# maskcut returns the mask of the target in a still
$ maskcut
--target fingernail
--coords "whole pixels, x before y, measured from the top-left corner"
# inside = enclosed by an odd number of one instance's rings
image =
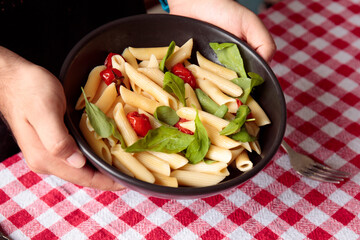
[[[86,161],[84,157],[80,152],[76,151],[77,152],[74,152],[71,156],[66,159],[68,163],[72,166],[76,168],[80,168],[84,166]]]

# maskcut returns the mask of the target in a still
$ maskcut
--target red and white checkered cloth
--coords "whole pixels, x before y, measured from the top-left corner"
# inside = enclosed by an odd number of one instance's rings
[[[360,238],[360,86],[360,0],[302,0],[284,0],[260,15],[273,35],[278,49],[271,65],[284,90],[288,109],[288,123],[285,138],[295,149],[331,166],[351,173],[351,178],[340,184],[321,183],[304,178],[296,174],[290,167],[288,156],[279,150],[271,163],[262,171],[246,183],[223,194],[207,198],[190,200],[167,200],[144,196],[134,191],[108,192],[79,187],[52,176],[37,175],[29,170],[20,153],[0,164],[0,228],[13,239],[133,239],[322,239],[342,239],[351,240]]]

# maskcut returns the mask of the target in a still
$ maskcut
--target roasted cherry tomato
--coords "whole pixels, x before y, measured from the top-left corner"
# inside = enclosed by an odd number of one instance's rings
[[[184,82],[184,83],[188,83],[194,90],[196,87],[196,80],[191,71],[184,67],[185,66],[181,63],[177,63],[179,64],[174,65],[171,70],[172,73],[181,78]]]
[[[104,65],[108,68],[112,68],[112,62],[111,60],[112,56],[116,55],[120,55],[119,54],[110,52],[107,56],[105,60]]]
[[[138,112],[134,111],[135,112],[130,112],[127,114],[127,118],[130,123],[130,124],[137,134],[139,136],[144,137],[148,132],[148,131],[152,129],[149,118],[144,114],[139,114]]]
[[[183,119],[185,118],[180,118],[178,122],[173,126],[177,128],[181,131],[181,132],[192,135],[195,133],[193,132],[192,131],[181,126],[180,127],[180,123],[188,121],[189,120]]]
[[[108,85],[109,85],[113,82],[117,83],[117,80],[120,80],[122,77],[122,73],[118,69],[112,68],[106,68],[106,69],[100,72],[100,76],[103,81]]]

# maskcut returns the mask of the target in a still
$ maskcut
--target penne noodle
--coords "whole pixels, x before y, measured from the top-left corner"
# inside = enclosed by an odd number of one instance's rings
[[[138,71],[142,73],[152,80],[154,82],[160,86],[161,87],[163,87],[163,83],[164,77],[165,74],[158,68],[138,68]]]
[[[201,172],[219,175],[224,173],[221,173],[222,170],[227,168],[228,165],[226,163],[222,162],[216,162],[210,163],[208,164],[203,161],[200,162],[196,164],[191,164],[189,163],[178,169],[181,170],[196,172]]]
[[[260,129],[254,121],[248,121],[250,122],[245,122],[245,126],[248,133],[252,136],[253,136],[257,137],[259,133]]]
[[[161,174],[166,176],[170,176],[170,167],[169,163],[168,163],[153,155],[147,152],[141,152],[139,153],[135,153],[134,156],[136,158],[149,170],[152,172],[160,173]]]
[[[101,111],[105,113],[109,110],[116,99],[118,95],[115,83],[111,83],[111,84],[107,86],[100,97],[96,102],[95,104]]]
[[[140,108],[147,112],[153,115],[156,109],[156,108],[160,106],[160,105],[161,104],[154,100],[152,100],[134,92],[125,88],[126,87],[120,86],[120,94],[126,104],[129,104],[137,108]]]
[[[199,87],[215,102],[219,105],[221,105],[225,104],[228,108],[230,113],[236,113],[238,106],[235,98],[230,97],[222,92],[217,86],[210,81],[209,80],[197,78],[196,80]]]
[[[115,107],[113,112],[114,118],[116,125],[120,132],[127,146],[129,146],[136,142],[138,139],[138,137],[136,133],[130,124],[128,120],[124,111],[123,105],[119,102]]]
[[[207,59],[203,56],[197,50],[196,54],[197,60],[199,66],[204,69],[212,72],[219,76],[224,78],[228,80],[231,80],[238,77],[237,73],[234,71],[216,63],[211,61]]]
[[[170,56],[166,61],[165,65],[168,70],[170,71],[171,69],[175,64],[184,62],[185,60],[190,58],[193,46],[193,40],[191,37],[187,42],[182,45],[179,49],[172,54]]]
[[[257,154],[261,155],[261,149],[258,141],[253,141],[255,142],[249,142],[251,149],[255,151]]]
[[[185,186],[196,187],[204,187],[214,185],[222,181],[225,177],[226,176],[198,172],[194,172],[182,170],[174,170],[171,174],[170,176],[173,177],[177,178],[179,185]]]
[[[243,172],[249,171],[249,170],[253,168],[253,164],[250,160],[246,151],[242,151],[239,155],[235,160],[236,166],[236,168]]]
[[[255,118],[255,122],[258,126],[262,126],[272,123],[266,114],[257,102],[249,95],[248,99],[246,103],[250,109],[251,111],[252,116]]]
[[[226,120],[201,110],[198,110],[199,117],[202,122],[210,125],[214,127],[219,131],[220,131],[224,128],[230,123]],[[178,108],[177,113],[179,117],[184,118],[188,120],[194,120],[196,116],[196,110],[193,108],[187,107],[183,107],[179,109]]]
[[[232,157],[230,162],[229,163],[236,159],[236,157],[245,149],[241,146],[231,149],[230,150],[232,154]]]
[[[196,65],[192,64],[187,67],[192,73],[193,74],[195,78],[206,79],[210,81],[216,85],[221,91],[233,97],[239,97],[243,92],[243,90],[239,86],[228,80],[215,74]]]
[[[157,58],[155,59],[163,59],[167,52],[168,48],[168,46],[164,46],[166,47],[146,47],[142,48],[130,47],[128,48],[131,53],[136,59],[141,60],[149,60],[152,54],[153,55]]]
[[[124,105],[124,102],[121,96],[117,96],[115,100],[109,109],[106,113],[106,114],[108,117],[113,119],[114,118],[113,115],[113,111],[117,103],[120,103]]]
[[[127,104],[123,104],[124,111],[126,115],[131,112],[138,111],[138,108],[135,107],[131,105]]]
[[[156,59],[155,55],[152,54],[148,63],[147,67],[150,68],[159,68],[159,60]]]
[[[178,187],[178,182],[176,178],[160,174],[156,172],[152,172],[155,178],[155,184],[162,185],[160,186],[174,187]]]
[[[94,97],[91,101],[91,102],[95,102],[100,98],[104,91],[108,86],[104,81],[101,81],[99,85],[95,95]]]
[[[123,51],[122,55],[127,63],[129,63],[132,67],[136,69],[138,68],[138,64],[136,59],[133,54],[129,51],[129,48],[127,48]]]
[[[122,73],[123,77],[122,81],[127,88],[130,88],[129,78],[125,72],[125,60],[122,56],[118,55],[115,55],[111,57],[112,67],[119,70]]]
[[[151,172],[143,165],[130,153],[125,152],[121,147],[119,144],[111,148],[111,154],[123,165],[138,179],[146,182],[153,183],[155,182],[155,179]]]
[[[149,153],[150,153],[167,162],[168,162],[172,170],[173,169],[177,169],[183,166],[188,163],[188,159],[187,159],[183,156],[179,154],[173,153],[170,154],[161,152],[157,152],[149,151]]]
[[[93,68],[89,75],[86,83],[85,84],[84,89],[83,87],[86,97],[88,98],[89,102],[91,102],[96,94],[98,88],[101,82],[100,72],[106,69],[107,68],[103,65]],[[79,110],[85,107],[85,102],[83,94],[81,93],[80,97],[79,97],[75,107],[76,110]]]
[[[106,162],[111,165],[112,165],[112,159],[111,155],[110,150],[103,140],[99,139],[95,136],[95,132],[93,132],[89,130],[86,121],[87,123],[87,115],[84,113],[81,118],[80,122],[79,127],[85,139],[97,156],[98,156]]]
[[[169,106],[173,108],[173,109],[177,109],[178,107],[178,103],[176,99],[171,95],[143,74],[139,72],[130,65],[126,63],[125,64],[125,69],[127,74],[128,74],[130,81],[134,82],[135,84],[145,91],[150,94],[159,102],[163,105]]]
[[[226,149],[231,149],[239,146],[243,144],[242,143],[234,140],[226,136],[222,135],[221,136],[219,132],[217,129],[210,125],[206,124],[203,123],[204,126],[207,132],[209,138],[212,144],[218,147]],[[194,121],[186,121],[188,122],[184,122],[180,123],[180,126],[194,132],[195,130],[195,125]]]
[[[186,106],[189,107],[195,106],[196,109],[200,110],[202,109],[195,92],[194,93],[194,89],[187,83],[185,83],[185,92]]]
[[[118,159],[113,156],[112,155],[113,165],[113,166],[120,170],[123,173],[131,177],[135,177],[133,173],[126,168]]]
[[[232,155],[231,151],[228,149],[222,148],[214,145],[210,145],[210,147],[205,157],[205,158],[226,163],[230,162]]]

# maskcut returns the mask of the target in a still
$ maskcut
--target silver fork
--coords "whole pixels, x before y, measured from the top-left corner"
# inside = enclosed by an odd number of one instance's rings
[[[301,175],[309,178],[315,180],[325,182],[335,183],[339,183],[349,177],[349,173],[333,169],[325,165],[316,162],[312,159],[304,155],[299,153],[294,150],[283,140],[281,146],[285,149],[289,156],[290,162],[294,170]]]

